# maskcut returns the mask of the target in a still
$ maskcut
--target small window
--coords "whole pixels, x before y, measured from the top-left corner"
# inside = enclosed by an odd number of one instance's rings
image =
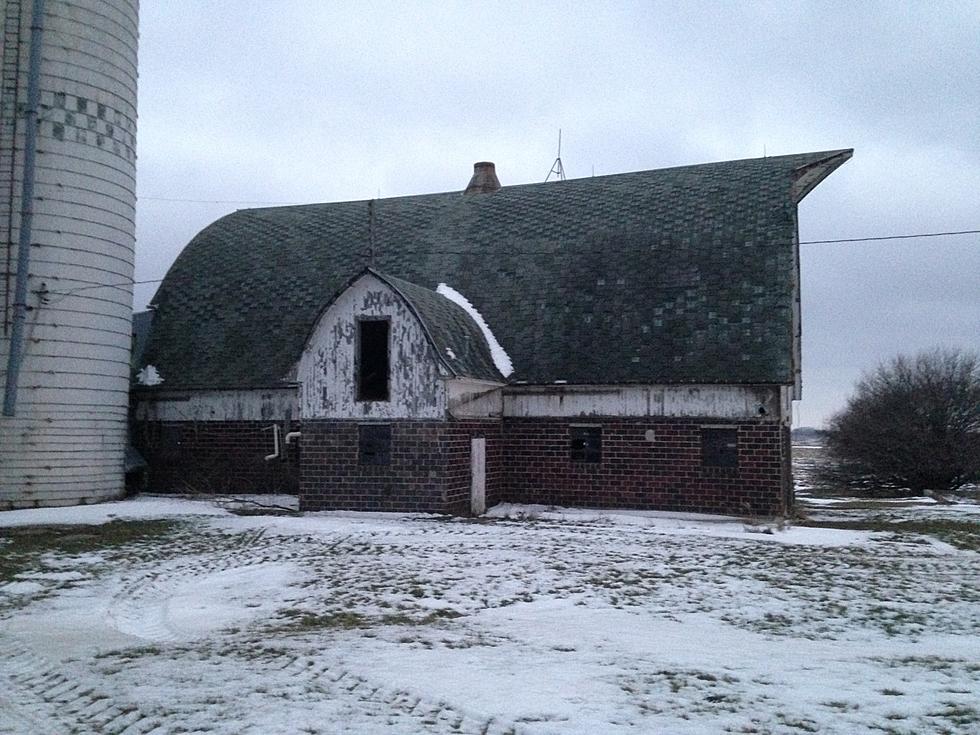
[[[736,428],[701,428],[702,466],[709,467],[738,468],[738,445]]]
[[[389,465],[391,458],[391,425],[382,425],[371,424],[359,426],[359,465]]]
[[[573,426],[570,429],[570,459],[576,462],[597,463],[601,462],[602,436],[601,427]]]
[[[390,322],[386,319],[358,320],[357,351],[357,401],[387,401],[389,397],[389,374],[390,370],[389,349],[389,328]]]

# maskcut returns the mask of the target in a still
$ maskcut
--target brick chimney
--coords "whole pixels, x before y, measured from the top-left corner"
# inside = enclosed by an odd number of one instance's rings
[[[464,192],[465,195],[488,193],[492,193],[497,191],[502,187],[496,175],[494,162],[478,162],[474,164],[474,172]]]

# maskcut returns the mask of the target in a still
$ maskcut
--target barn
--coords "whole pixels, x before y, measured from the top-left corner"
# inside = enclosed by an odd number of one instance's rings
[[[241,210],[212,223],[193,239],[175,262],[139,323],[131,407],[133,441],[146,460],[152,489],[176,491],[298,492],[301,508],[479,513],[497,502],[759,514],[785,514],[793,504],[789,434],[793,401],[801,397],[798,202],[851,155],[851,150],[830,151],[703,164],[539,184],[500,187],[493,164],[477,163],[466,190],[386,199]]]

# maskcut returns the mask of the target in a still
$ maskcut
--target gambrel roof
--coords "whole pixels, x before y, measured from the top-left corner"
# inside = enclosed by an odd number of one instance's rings
[[[797,258],[796,205],[815,185],[852,155],[850,149],[697,165],[556,182],[505,187],[493,193],[465,196],[457,192],[362,201],[241,210],[220,219],[197,235],[174,263],[152,301],[156,316],[143,362],[155,365],[169,388],[267,387],[287,382],[313,324],[326,303],[366,266],[430,292],[443,282],[462,293],[483,316],[514,363],[511,382],[790,384],[794,373],[793,340]]]

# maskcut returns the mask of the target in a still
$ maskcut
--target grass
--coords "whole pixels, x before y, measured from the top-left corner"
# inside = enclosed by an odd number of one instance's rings
[[[874,531],[908,535],[913,542],[915,536],[928,535],[964,550],[980,551],[980,523],[948,519],[931,519],[892,521],[884,519],[872,519],[832,520],[809,521],[798,521],[796,525],[803,526],[841,529]]]
[[[461,617],[463,614],[448,608],[441,608],[420,616],[415,616],[402,612],[379,615],[367,615],[350,611],[342,611],[319,614],[308,613],[297,610],[285,610],[280,614],[288,621],[271,627],[268,632],[291,634],[335,629],[340,630],[366,629],[379,626],[422,626],[434,624],[439,621]]]
[[[368,620],[365,616],[352,612],[342,612],[323,614],[319,615],[294,611],[284,611],[283,615],[291,620],[287,623],[274,628],[275,632],[292,633],[301,633],[327,629],[334,629],[347,630],[369,626]]]
[[[153,520],[127,521],[118,520],[99,525],[26,526],[0,529],[0,583],[13,581],[19,575],[42,567],[41,556],[52,553],[68,556],[113,551],[135,544],[155,543],[174,532],[180,523],[169,520]]]

